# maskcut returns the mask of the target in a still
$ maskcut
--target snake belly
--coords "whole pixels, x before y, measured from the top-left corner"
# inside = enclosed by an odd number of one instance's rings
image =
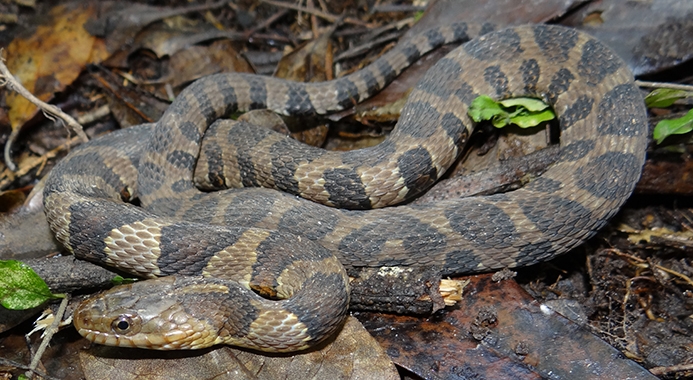
[[[412,92],[393,133],[377,148],[360,157],[357,153],[326,153],[297,145],[295,152],[291,141],[243,123],[215,119],[238,110],[266,108],[285,114],[319,114],[339,109],[370,96],[428,47],[452,39],[465,38],[470,29],[464,23],[426,32],[353,76],[319,84],[304,84],[238,74],[221,74],[200,79],[183,91],[156,125],[120,133],[132,142],[127,150],[118,144],[119,135],[94,142],[68,156],[52,172],[44,193],[47,218],[59,241],[77,256],[114,266],[146,277],[170,276],[113,289],[82,304],[75,313],[74,324],[84,336],[98,343],[161,349],[199,348],[223,342],[268,351],[289,351],[307,348],[325,339],[339,327],[348,307],[348,279],[345,272],[358,267],[400,266],[436,266],[445,275],[470,273],[535,264],[565,252],[594,235],[627,199],[640,175],[646,144],[646,115],[642,98],[627,67],[610,49],[586,34],[557,26],[527,26],[505,29],[478,37],[449,53],[428,71]],[[245,186],[263,182],[301,192],[312,188],[326,204],[368,208],[379,207],[382,200],[399,202],[429,186],[453,162],[474,127],[466,116],[469,103],[480,93],[500,99],[519,96],[537,97],[552,105],[560,120],[560,158],[542,177],[511,193],[367,210],[347,210],[332,208],[271,189],[243,189],[206,193],[192,186],[195,164],[215,182],[239,183]],[[340,186],[360,195],[352,204],[334,193]],[[136,195],[144,208],[122,203]],[[250,147],[258,147],[261,153],[243,154]],[[384,169],[382,177],[370,168]],[[366,166],[358,163],[367,156]]]

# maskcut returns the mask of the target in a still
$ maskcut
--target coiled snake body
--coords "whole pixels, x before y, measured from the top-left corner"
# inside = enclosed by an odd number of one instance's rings
[[[332,82],[305,84],[247,75],[221,74],[200,79],[182,92],[157,124],[119,132],[76,149],[53,170],[44,194],[47,217],[60,242],[78,257],[98,261],[145,277],[170,276],[117,288],[83,303],[75,313],[74,324],[82,334],[98,343],[164,349],[199,348],[223,342],[268,351],[302,350],[322,340],[339,326],[348,308],[348,269],[366,266],[437,266],[443,274],[461,274],[534,264],[567,251],[592,236],[614,214],[630,194],[640,174],[645,152],[646,116],[642,99],[625,64],[600,42],[575,30],[552,26],[527,26],[501,30],[472,40],[442,58],[413,90],[392,135],[375,149],[335,154],[305,147],[248,124],[218,121],[208,128],[218,117],[240,110],[267,108],[286,114],[319,114],[342,109],[373,94],[405,67],[433,47],[475,33],[464,23],[429,31],[401,45],[365,69]],[[359,209],[378,207],[408,199],[431,185],[456,158],[473,127],[466,116],[469,103],[480,93],[499,98],[530,96],[548,101],[560,117],[561,158],[540,178],[512,193],[368,210],[335,209],[266,188],[204,193],[193,186],[193,174],[203,134],[206,141],[197,167],[214,184],[269,185],[333,205]],[[138,195],[143,208],[122,202]],[[236,140],[232,148],[223,148],[232,138]]]

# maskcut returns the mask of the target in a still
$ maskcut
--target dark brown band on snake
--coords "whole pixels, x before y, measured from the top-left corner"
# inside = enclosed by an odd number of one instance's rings
[[[153,292],[143,283],[90,302],[77,311],[74,322],[83,334],[100,343],[166,348],[195,347],[218,343],[242,344],[261,349],[283,351],[310,346],[331,332],[343,317],[348,303],[347,279],[337,260],[347,269],[366,266],[436,266],[445,274],[461,274],[530,265],[562,254],[595,234],[628,198],[639,176],[645,153],[646,116],[642,99],[625,64],[601,43],[575,30],[548,26],[529,26],[500,30],[471,41],[441,59],[413,90],[394,133],[380,147],[364,156],[346,152],[321,161],[327,154],[297,145],[298,156],[288,159],[292,142],[246,124],[226,121],[211,122],[229,112],[266,107],[282,113],[304,114],[339,109],[374,92],[361,90],[360,85],[378,83],[378,89],[392,74],[379,62],[347,79],[321,84],[291,84],[268,78],[224,73],[199,80],[184,90],[157,124],[139,163],[128,163],[135,154],[111,143],[96,143],[74,153],[55,168],[44,192],[48,219],[59,240],[78,257],[96,260],[147,276],[179,274],[224,277],[205,289],[199,278],[159,280],[158,286],[169,289],[180,282],[180,290],[164,297],[171,302],[147,310],[137,298]],[[380,179],[377,173],[365,175],[359,160],[367,160],[367,168],[382,167],[399,195],[424,188],[440,176],[456,157],[442,157],[444,152],[458,153],[473,127],[467,116],[468,105],[480,93],[499,98],[530,96],[546,100],[559,115],[561,140],[560,159],[540,178],[512,193],[361,211],[330,208],[266,188],[203,193],[193,187],[193,169],[205,134],[204,162],[228,162],[241,168],[238,175],[223,166],[215,175],[246,184],[257,180],[264,169],[269,182],[291,178],[300,190],[333,176],[340,187],[356,189],[365,177]],[[278,310],[261,299],[245,299],[253,306],[232,312],[228,307],[211,308],[223,298],[243,300],[243,290],[232,290],[225,280],[235,280],[266,296],[289,297]],[[137,174],[142,209],[122,203],[123,188],[135,193]],[[203,315],[197,306],[183,306],[180,294],[195,294],[194,305],[206,302],[207,314],[191,323],[190,315]],[[467,31],[463,23],[453,27],[424,34],[424,40],[438,40],[449,31]],[[163,325],[169,326],[170,341],[151,331],[151,325]],[[179,343],[196,334],[213,336],[195,344]],[[390,56],[416,57],[421,54],[395,52]],[[244,154],[248,147],[258,147],[261,153]],[[281,310],[281,322],[267,319]],[[338,199],[328,188],[322,198]],[[419,177],[410,174],[414,167],[422,170]],[[223,148],[232,139],[237,147]],[[255,338],[264,332],[273,338]],[[174,328],[177,320],[187,327]],[[89,169],[77,169],[89,161]],[[366,207],[363,199],[353,202]]]

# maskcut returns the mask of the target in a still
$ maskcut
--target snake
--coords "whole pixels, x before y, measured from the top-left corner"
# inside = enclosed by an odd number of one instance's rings
[[[300,83],[247,74],[217,74],[197,80],[183,90],[157,123],[118,131],[75,149],[50,172],[44,191],[46,217],[59,242],[74,255],[150,279],[116,287],[80,303],[72,322],[83,337],[100,344],[165,350],[196,349],[224,343],[269,352],[295,352],[313,347],[338,331],[349,309],[349,273],[364,267],[435,267],[443,275],[459,275],[532,265],[565,253],[593,236],[620,209],[639,179],[647,141],[645,104],[626,64],[604,44],[580,31],[559,26],[531,25],[500,29],[457,23],[428,30],[399,45],[359,71],[328,82]],[[532,97],[545,101],[557,114],[560,144],[558,159],[544,174],[513,192],[416,204],[406,203],[441,177],[460,154],[475,126],[467,114],[471,102],[482,93],[497,99]],[[269,130],[223,117],[252,109],[269,109],[282,115],[311,116],[347,109],[376,93],[430,49],[454,41],[465,42],[437,62],[412,90],[392,133],[376,147],[348,152],[331,152],[305,146]],[[194,183],[203,179],[211,186],[235,186],[239,189],[201,191]]]

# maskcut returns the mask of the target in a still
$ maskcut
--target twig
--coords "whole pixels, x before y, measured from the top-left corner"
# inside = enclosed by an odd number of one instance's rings
[[[307,13],[324,19],[330,22],[334,22],[338,20],[340,16],[336,16],[326,12],[324,12],[314,8],[309,8],[297,5],[271,0],[260,0],[261,2],[272,5],[282,8],[286,8],[298,11]],[[343,22],[347,23],[362,26],[368,26],[368,24],[360,20],[350,17],[346,17]]]
[[[360,55],[378,45],[401,37],[402,33],[398,31],[407,26],[411,26],[415,21],[413,17],[410,17],[391,24],[386,25],[382,27],[366,31],[359,31],[360,35],[367,31],[369,38],[364,38],[370,42],[360,45],[351,47],[350,49],[339,54],[335,61],[338,61]],[[335,33],[335,36],[344,36],[349,34],[341,33]],[[383,36],[383,34],[390,30],[394,30],[396,31]],[[380,36],[376,40],[376,36]]]
[[[137,107],[130,102],[125,100],[118,89],[113,87],[110,83],[100,76],[94,76],[101,86],[102,86],[106,89],[118,99],[122,101],[130,111],[134,113],[146,122],[153,122],[153,120],[147,115]],[[125,72],[120,74],[126,74]],[[129,80],[131,78],[126,78]]]
[[[688,85],[678,84],[663,82],[653,82],[636,80],[635,83],[638,86],[648,88],[663,88],[679,90],[688,91],[693,91],[693,85]]]
[[[261,2],[279,7],[284,8],[295,10],[301,12],[305,12],[309,14],[315,15],[324,19],[333,23],[338,17],[334,15],[319,10],[314,8],[309,8],[298,5],[276,1],[270,0],[261,0]]]
[[[653,266],[645,260],[632,255],[627,254],[619,251],[615,249],[609,249],[608,251],[622,257],[624,257],[634,261],[640,265],[645,268]],[[667,273],[673,275],[682,279],[691,286],[693,286],[693,279],[683,274],[668,268],[662,266],[654,263],[654,267]]]
[[[108,105],[103,105],[94,110],[84,114],[78,117],[77,121],[83,125],[90,124],[107,116],[112,113]]]
[[[0,181],[0,189],[3,189],[13,181],[16,176],[22,176],[28,173],[32,169],[44,163],[48,159],[53,158],[60,152],[79,142],[77,137],[75,136],[57,147],[47,152],[40,157],[32,158],[28,164],[23,163],[22,168],[14,168],[14,170],[8,167],[2,174]]]
[[[379,38],[351,48],[336,56],[334,61],[340,61],[354,57],[365,53],[373,49],[373,47],[381,44],[389,42],[395,40],[401,36],[401,33],[395,32],[390,34],[383,36]]]
[[[667,374],[678,372],[693,371],[693,362],[688,364],[684,364],[662,367],[654,367],[649,370],[653,375],[660,376]]]
[[[84,132],[82,126],[69,115],[65,113],[54,105],[48,104],[37,98],[22,86],[20,82],[12,75],[7,67],[4,63],[4,59],[0,58],[0,85],[16,92],[38,107],[49,119],[54,120],[57,118],[67,123],[76,133],[83,142],[87,142],[89,140],[87,136]],[[12,144],[16,139],[19,134],[20,128],[15,125],[5,146],[4,157],[5,162],[8,168],[13,171],[17,169],[10,156],[10,152]]]
[[[0,365],[9,367],[14,368],[28,370],[30,366],[8,359],[4,358],[0,358]],[[59,378],[53,377],[41,371],[36,370],[32,371],[39,376],[44,380],[60,380]]]
[[[260,40],[271,40],[287,44],[295,44],[295,42],[288,38],[275,33],[254,33],[248,38],[249,42]]]
[[[268,27],[276,21],[287,14],[290,10],[285,8],[286,9],[282,9],[266,19],[251,29],[250,29],[243,33],[246,40],[251,36],[259,31],[264,29]]]
[[[427,7],[426,6],[406,5],[387,4],[385,5],[378,5],[372,8],[371,14],[379,13],[400,12],[418,12],[425,11]]]
[[[31,378],[37,367],[43,354],[48,347],[50,341],[55,333],[59,331],[59,326],[65,313],[69,300],[69,296],[66,295],[62,300],[52,323],[45,331],[40,345],[33,357],[28,370],[25,374],[28,378]]]

